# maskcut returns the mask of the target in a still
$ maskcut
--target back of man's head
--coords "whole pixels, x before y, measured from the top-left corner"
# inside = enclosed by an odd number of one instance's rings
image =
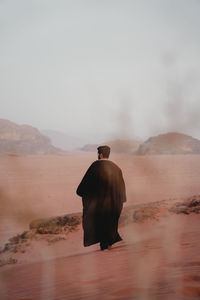
[[[108,158],[110,154],[110,147],[106,145],[102,146],[100,146],[97,148],[99,156],[101,154],[102,154],[104,158]]]

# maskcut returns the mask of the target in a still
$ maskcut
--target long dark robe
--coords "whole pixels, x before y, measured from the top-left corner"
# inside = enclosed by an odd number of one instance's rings
[[[77,189],[77,194],[82,197],[83,209],[83,215],[82,222],[84,233],[84,246],[89,246],[99,242],[103,244],[110,245],[122,240],[118,232],[118,222],[123,205],[126,200],[126,196],[125,185],[121,169],[116,164],[109,160],[97,160],[89,167]]]

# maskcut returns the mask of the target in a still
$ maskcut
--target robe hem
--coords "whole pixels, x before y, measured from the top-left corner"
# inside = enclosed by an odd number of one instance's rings
[[[93,245],[94,245],[101,242],[102,241],[96,241],[98,242],[86,243],[82,244],[85,246],[83,247],[87,247]],[[123,240],[120,236],[120,239],[117,240],[110,244],[111,245],[112,245]]]

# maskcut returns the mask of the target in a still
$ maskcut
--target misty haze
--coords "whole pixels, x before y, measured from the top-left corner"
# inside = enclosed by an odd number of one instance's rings
[[[198,238],[200,222],[200,88],[199,84],[200,74],[199,50],[200,1],[172,0],[81,1],[10,0],[0,2],[0,171],[0,300],[22,299],[45,300],[68,299],[162,299],[191,300],[200,298],[200,243]],[[101,160],[105,163],[106,158],[121,169],[126,187],[126,197],[121,214],[118,228],[121,240],[103,247],[97,243],[84,247],[83,209],[84,199],[77,196],[76,190],[90,165]],[[105,144],[111,148],[110,158],[100,157],[96,148]],[[100,190],[99,194],[104,194],[105,190]]]

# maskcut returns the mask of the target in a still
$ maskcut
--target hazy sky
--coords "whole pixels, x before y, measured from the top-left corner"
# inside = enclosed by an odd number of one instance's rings
[[[90,141],[97,139],[105,139],[113,137],[139,137],[144,138],[164,132],[175,131],[184,132],[200,138],[200,4],[200,0],[63,0],[0,0],[0,118],[5,118],[20,124],[29,124],[40,129],[52,129],[61,131],[72,135],[88,137]]]

